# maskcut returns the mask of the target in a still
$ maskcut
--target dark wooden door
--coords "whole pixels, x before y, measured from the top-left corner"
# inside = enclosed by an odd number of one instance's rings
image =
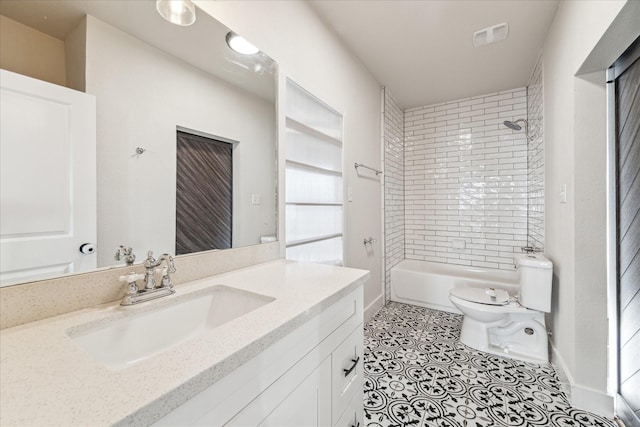
[[[177,135],[176,204],[176,255],[215,249],[226,249],[232,247],[232,144],[201,136],[178,131]]]
[[[617,240],[618,310],[619,394],[626,401],[624,419],[631,425],[636,425],[640,417],[640,60],[637,55],[640,51],[640,38],[629,49],[637,48],[635,56],[629,56],[630,51],[626,52],[616,66],[624,65],[615,80],[616,118],[616,144],[617,206]]]

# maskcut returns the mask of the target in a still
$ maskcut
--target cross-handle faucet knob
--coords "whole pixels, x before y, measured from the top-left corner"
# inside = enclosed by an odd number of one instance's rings
[[[119,277],[119,282],[127,282],[129,286],[128,291],[128,295],[135,295],[139,289],[136,281],[143,279],[146,275],[132,272],[125,275]]]

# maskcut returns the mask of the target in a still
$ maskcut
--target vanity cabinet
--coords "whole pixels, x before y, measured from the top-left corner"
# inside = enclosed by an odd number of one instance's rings
[[[293,427],[326,426],[354,427],[363,424],[363,299],[361,285],[335,303],[327,307],[314,317],[302,324],[214,384],[197,395],[157,422],[157,426],[253,426]]]
[[[295,384],[299,378],[287,378],[283,382],[279,381],[270,387],[237,415],[225,425],[231,427],[254,426],[292,427],[303,426],[328,426],[330,421],[330,386],[331,358],[327,357],[324,361],[309,374],[299,385]],[[290,389],[293,384],[294,388]]]
[[[335,427],[364,427],[365,425],[363,417],[364,412],[364,408],[363,395],[357,392],[353,397],[342,416],[335,425]]]

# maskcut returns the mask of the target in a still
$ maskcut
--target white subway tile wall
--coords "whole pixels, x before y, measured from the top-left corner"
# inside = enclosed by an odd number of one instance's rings
[[[541,57],[539,57],[529,81],[527,102],[528,102],[529,133],[530,139],[528,146],[528,243],[544,250],[544,149],[543,114],[543,99],[542,64]]]
[[[404,145],[403,122],[403,112],[385,88],[384,95],[384,224],[385,246],[385,301],[390,301],[390,274],[391,268],[404,259],[405,236],[404,183]]]
[[[406,110],[404,114],[404,166],[405,258],[500,269],[513,269],[513,253],[527,243],[527,142],[524,131],[514,131],[504,126],[503,121],[527,118],[526,87],[476,97]]]

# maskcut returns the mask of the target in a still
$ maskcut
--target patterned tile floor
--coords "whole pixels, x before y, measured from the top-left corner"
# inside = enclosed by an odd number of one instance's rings
[[[393,302],[382,308],[365,327],[364,395],[365,419],[367,427],[410,426],[466,426],[471,427],[504,426],[616,426],[612,421],[584,411],[572,408],[563,392],[556,372],[550,364],[539,365],[507,359],[471,349],[458,341],[462,319],[460,315]]]

